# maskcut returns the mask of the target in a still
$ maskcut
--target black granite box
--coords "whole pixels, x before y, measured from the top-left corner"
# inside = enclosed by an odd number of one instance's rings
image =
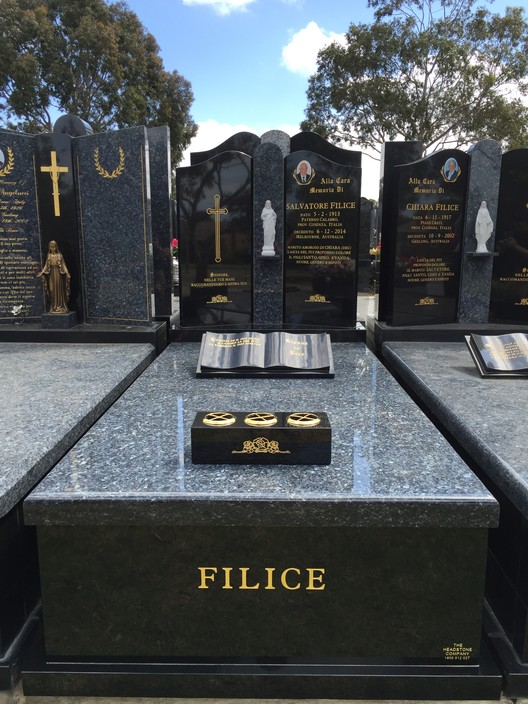
[[[201,411],[196,414],[191,430],[192,460],[193,464],[285,464],[328,465],[331,461],[331,428],[326,412],[279,412],[221,411],[213,412]]]

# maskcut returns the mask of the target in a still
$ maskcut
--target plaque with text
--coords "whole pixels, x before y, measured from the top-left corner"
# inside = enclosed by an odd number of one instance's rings
[[[443,150],[414,163],[394,167],[397,174],[398,188],[396,203],[397,213],[397,230],[391,281],[388,283],[386,316],[390,325],[412,325],[456,322],[461,268],[461,246],[465,217],[467,183],[470,160],[469,156],[460,150]]]
[[[252,332],[247,331],[236,333],[221,333],[208,332],[203,335],[196,376],[224,375],[241,376],[317,376],[334,377],[334,368],[330,337],[327,333],[303,334],[276,331],[268,333]]]
[[[12,323],[21,320],[40,322],[40,317],[45,311],[42,284],[37,275],[42,268],[40,233],[37,205],[33,137],[6,131],[0,131],[0,323]]]
[[[248,326],[252,319],[252,158],[240,152],[226,152],[194,166],[179,168],[177,173],[178,230],[180,269],[180,318],[182,327],[197,327]]]
[[[495,244],[495,250],[498,256],[494,257],[490,303],[490,319],[494,322],[510,322],[519,324],[528,323],[528,148],[507,151],[502,157],[502,162]]]
[[[356,320],[357,270],[361,168],[335,163],[311,151],[303,150],[289,155],[285,161],[285,251],[284,256],[285,312],[284,317],[286,325],[322,328],[355,326]]]
[[[472,334],[465,337],[466,343],[477,368],[482,377],[528,377],[528,336],[524,333],[510,333],[501,335],[484,335]]]

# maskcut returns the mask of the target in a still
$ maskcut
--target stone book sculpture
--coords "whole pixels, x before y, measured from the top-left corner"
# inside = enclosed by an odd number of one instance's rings
[[[479,372],[484,377],[509,377],[513,376],[522,377],[528,377],[528,337],[524,332],[499,335],[484,335],[472,334],[465,337],[466,343]]]
[[[225,375],[234,376],[278,376],[322,376],[333,377],[334,371],[330,337],[327,333],[307,334],[296,334],[284,332],[261,333],[257,332],[245,332],[220,334],[209,332],[203,334],[196,376]]]

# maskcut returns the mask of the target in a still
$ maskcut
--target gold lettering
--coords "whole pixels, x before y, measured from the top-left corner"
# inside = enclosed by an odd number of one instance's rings
[[[326,585],[323,582],[325,572],[325,568],[307,568],[308,576],[308,584],[306,588],[308,590],[324,590]],[[314,586],[316,581],[320,586]]]
[[[285,589],[290,590],[296,590],[300,589],[300,582],[295,586],[290,586],[287,581],[287,574],[290,572],[294,572],[300,576],[300,570],[297,568],[288,568],[282,572],[281,577],[281,583]]]
[[[275,572],[275,568],[271,567],[266,567],[265,570],[266,571],[268,576],[268,580],[267,584],[265,588],[267,590],[273,590],[277,589],[273,586],[273,573]]]
[[[225,580],[224,585],[221,589],[233,589],[230,582],[231,573],[233,568],[229,567],[224,567],[222,568],[225,574]]]
[[[242,567],[238,569],[240,569],[241,575],[241,584],[240,589],[248,590],[252,590],[259,589],[260,583],[257,582],[256,585],[250,586],[247,583],[247,574],[250,568],[246,567]]]
[[[208,589],[209,587],[206,582],[208,580],[214,581],[215,575],[217,572],[217,567],[198,567],[201,576],[201,580],[200,584],[198,588],[201,589]],[[205,570],[209,570],[213,573],[207,574]]]

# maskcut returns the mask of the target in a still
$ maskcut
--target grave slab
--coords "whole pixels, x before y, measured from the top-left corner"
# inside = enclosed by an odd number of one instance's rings
[[[524,427],[524,411],[528,402],[528,388],[522,379],[485,379],[480,376],[464,343],[390,342],[382,347],[383,359],[409,392],[414,396],[500,503],[500,525],[491,530],[486,578],[487,630],[506,677],[506,693],[512,697],[525,697],[528,693],[528,640],[526,635],[528,624],[528,471],[526,463],[528,444]]]
[[[0,343],[0,404],[3,410],[0,431],[0,442],[3,452],[0,495],[0,689],[9,689],[18,675],[19,652],[33,612],[40,596],[35,529],[24,525],[21,506],[23,498],[156,356],[150,344],[128,345],[71,345],[24,343]]]
[[[196,379],[197,343],[171,344],[25,500],[25,521],[37,527],[43,594],[42,642],[37,635],[23,669],[24,692],[29,695],[56,695],[214,696],[337,697],[499,699],[500,679],[481,643],[481,616],[488,528],[497,524],[497,503],[364,344],[334,344],[335,379]],[[241,398],[256,411],[325,411],[332,426],[332,463],[327,466],[295,465],[192,465],[190,426],[206,400],[212,411],[237,411]]]

